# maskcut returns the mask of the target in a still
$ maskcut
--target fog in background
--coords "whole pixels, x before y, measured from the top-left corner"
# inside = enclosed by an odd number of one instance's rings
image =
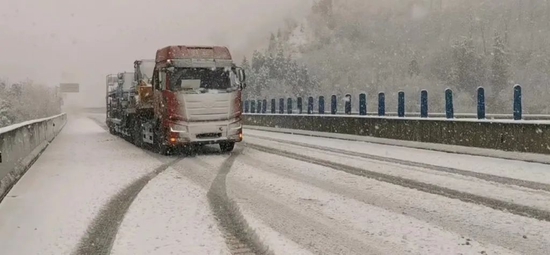
[[[245,99],[264,99],[296,97],[323,96],[328,99],[334,94],[339,98],[339,110],[344,106],[344,94],[351,93],[356,103],[359,93],[367,93],[368,109],[377,109],[378,93],[385,92],[388,111],[397,111],[397,95],[400,90],[405,93],[405,107],[408,112],[420,112],[420,91],[426,89],[429,93],[429,112],[445,112],[444,92],[446,88],[453,89],[455,112],[476,112],[476,90],[480,85],[486,89],[487,113],[513,113],[513,85],[520,84],[523,88],[524,112],[532,114],[550,114],[550,20],[550,0],[316,0],[305,19],[283,24],[282,28],[271,35],[268,49],[257,51],[247,63],[249,76]],[[352,107],[358,111],[359,104],[354,103]],[[292,59],[286,58],[291,53]]]
[[[53,86],[63,82],[80,82],[82,91],[78,94],[71,94],[66,100],[66,104],[77,104],[83,107],[104,107],[105,75],[122,71],[132,71],[134,59],[154,58],[156,49],[172,44],[211,45],[228,45],[238,63],[246,55],[267,44],[270,32],[277,29],[289,17],[299,18],[307,13],[311,5],[311,1],[283,0],[272,1],[264,0],[233,0],[229,1],[215,0],[167,0],[163,1],[129,0],[108,1],[104,0],[87,1],[51,0],[45,1],[29,0],[5,1],[0,2],[0,78],[15,82],[25,79],[31,79],[36,83],[43,83]]]

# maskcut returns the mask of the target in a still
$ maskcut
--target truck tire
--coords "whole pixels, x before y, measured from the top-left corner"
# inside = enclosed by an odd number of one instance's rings
[[[169,147],[165,144],[163,143],[164,139],[164,135],[162,131],[161,127],[157,126],[154,131],[154,147],[157,153],[161,154],[162,155],[169,155],[170,149],[169,151]]]
[[[134,123],[132,133],[133,141],[134,145],[141,148],[142,146],[143,148],[143,136],[141,122],[139,119],[136,119]]]
[[[219,144],[221,152],[226,153],[224,152],[229,152],[233,151],[233,150],[235,146],[235,142],[223,142]]]

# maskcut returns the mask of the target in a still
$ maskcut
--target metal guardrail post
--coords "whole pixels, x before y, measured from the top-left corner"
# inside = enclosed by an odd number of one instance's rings
[[[421,101],[420,99],[421,107],[421,117],[423,118],[427,118],[428,116],[428,110],[429,112],[428,105],[428,91],[426,90],[422,90],[421,93]]]
[[[385,111],[386,113],[385,106],[385,94],[384,92],[380,92],[378,95],[378,116],[385,116]]]
[[[446,117],[447,119],[451,119],[454,118],[454,112],[453,95],[453,91],[449,88],[448,87],[445,91],[445,101]]]
[[[247,100],[245,100],[244,105],[244,112],[247,113],[249,112],[249,101]]]
[[[271,109],[271,113],[274,114],[276,113],[276,101],[275,99],[271,99],[271,106],[270,104]]]
[[[477,92],[477,115],[478,119],[484,119],[486,118],[486,114],[485,95],[485,91],[483,87],[478,87]]]
[[[520,85],[518,84],[517,83],[514,87],[514,97],[513,112],[514,120],[521,120],[522,118],[522,89]]]
[[[352,98],[351,94],[346,94],[345,97],[345,114],[350,115],[351,115],[352,105]]]
[[[287,101],[287,112],[288,114],[292,114],[293,112],[292,105],[293,107],[292,102],[292,98],[288,98]]]
[[[313,113],[314,101],[313,97],[309,97],[308,100],[308,114],[312,114]]]
[[[318,102],[318,106],[319,114],[325,114],[325,101],[324,96],[319,96]]]
[[[401,92],[398,92],[398,117],[405,117],[405,93],[403,91],[399,91]]]
[[[297,104],[298,114],[302,114],[303,112],[302,97],[298,97],[297,100]]]
[[[359,96],[359,115],[367,115],[367,98],[365,93],[361,93]]]
[[[262,105],[262,114],[265,114],[267,109],[267,101],[268,100],[264,99]]]
[[[255,106],[256,102],[255,100],[251,100],[250,103],[250,112],[252,113],[256,113],[256,108]]]
[[[331,98],[331,114],[337,114],[337,99],[336,95],[332,95]]]
[[[284,114],[284,98],[280,98],[279,101],[279,114]]]

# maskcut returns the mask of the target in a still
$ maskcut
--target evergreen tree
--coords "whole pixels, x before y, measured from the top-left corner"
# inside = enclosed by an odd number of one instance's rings
[[[265,58],[263,55],[263,54],[256,50],[256,51],[253,52],[252,61],[252,70],[257,73],[265,64]]]
[[[453,45],[453,55],[454,69],[451,73],[453,74],[452,79],[450,83],[460,89],[463,89],[467,91],[475,91],[476,88],[482,85],[485,70],[480,56],[476,52],[472,38],[465,38]]]
[[[277,39],[273,33],[271,33],[268,47],[267,52],[269,54],[276,52],[277,47],[278,43],[277,44]]]
[[[495,94],[498,93],[504,89],[506,89],[509,81],[509,73],[508,75],[509,62],[507,54],[505,49],[505,45],[503,39],[497,34],[494,38],[493,52],[492,56],[493,58],[491,66],[491,76],[490,83]]]

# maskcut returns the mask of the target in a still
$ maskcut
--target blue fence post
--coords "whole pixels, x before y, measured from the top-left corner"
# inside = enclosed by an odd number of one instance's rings
[[[385,96],[384,92],[380,92],[378,95],[378,116],[385,116]]]
[[[302,97],[298,97],[297,100],[297,109],[299,114],[302,114],[303,110],[302,103]]]
[[[336,95],[332,95],[331,98],[331,114],[337,114],[337,99]]]
[[[324,96],[319,96],[318,102],[319,104],[318,106],[319,110],[319,114],[325,114],[325,103]]]
[[[345,97],[345,114],[350,115],[352,110],[352,98],[351,94],[346,94]]]
[[[271,113],[274,114],[276,113],[276,101],[275,99],[271,99],[271,107],[270,105],[271,109]]]
[[[308,114],[312,114],[313,113],[314,101],[313,97],[309,97],[308,100]]]
[[[256,109],[255,104],[256,106],[256,102],[255,100],[251,100],[250,103],[250,112],[252,113],[256,113]]]
[[[365,93],[361,93],[359,96],[359,115],[367,115],[367,100],[366,95]]]
[[[398,117],[405,117],[405,93],[403,91],[399,91],[401,92],[398,92]]]
[[[454,118],[454,112],[453,95],[453,91],[449,88],[448,87],[445,91],[445,101],[446,117],[447,119],[451,119]]]
[[[478,87],[477,92],[477,115],[478,119],[484,119],[486,118],[486,114],[485,95],[485,91],[483,87]]]
[[[287,101],[287,112],[288,114],[292,114],[293,112],[292,106],[293,108],[292,102],[292,98],[288,98]]]
[[[244,105],[244,112],[247,113],[249,112],[249,101],[247,100],[245,100]]]
[[[514,99],[513,110],[514,120],[521,120],[522,118],[522,89],[520,85],[518,84],[517,83],[514,87]]]
[[[264,99],[262,105],[262,113],[265,114],[267,109],[267,101],[268,100]]]
[[[279,101],[279,114],[284,114],[284,98],[280,98]]]
[[[427,118],[428,116],[428,110],[429,112],[428,105],[428,91],[426,90],[422,90],[421,93],[421,117],[423,118]]]

